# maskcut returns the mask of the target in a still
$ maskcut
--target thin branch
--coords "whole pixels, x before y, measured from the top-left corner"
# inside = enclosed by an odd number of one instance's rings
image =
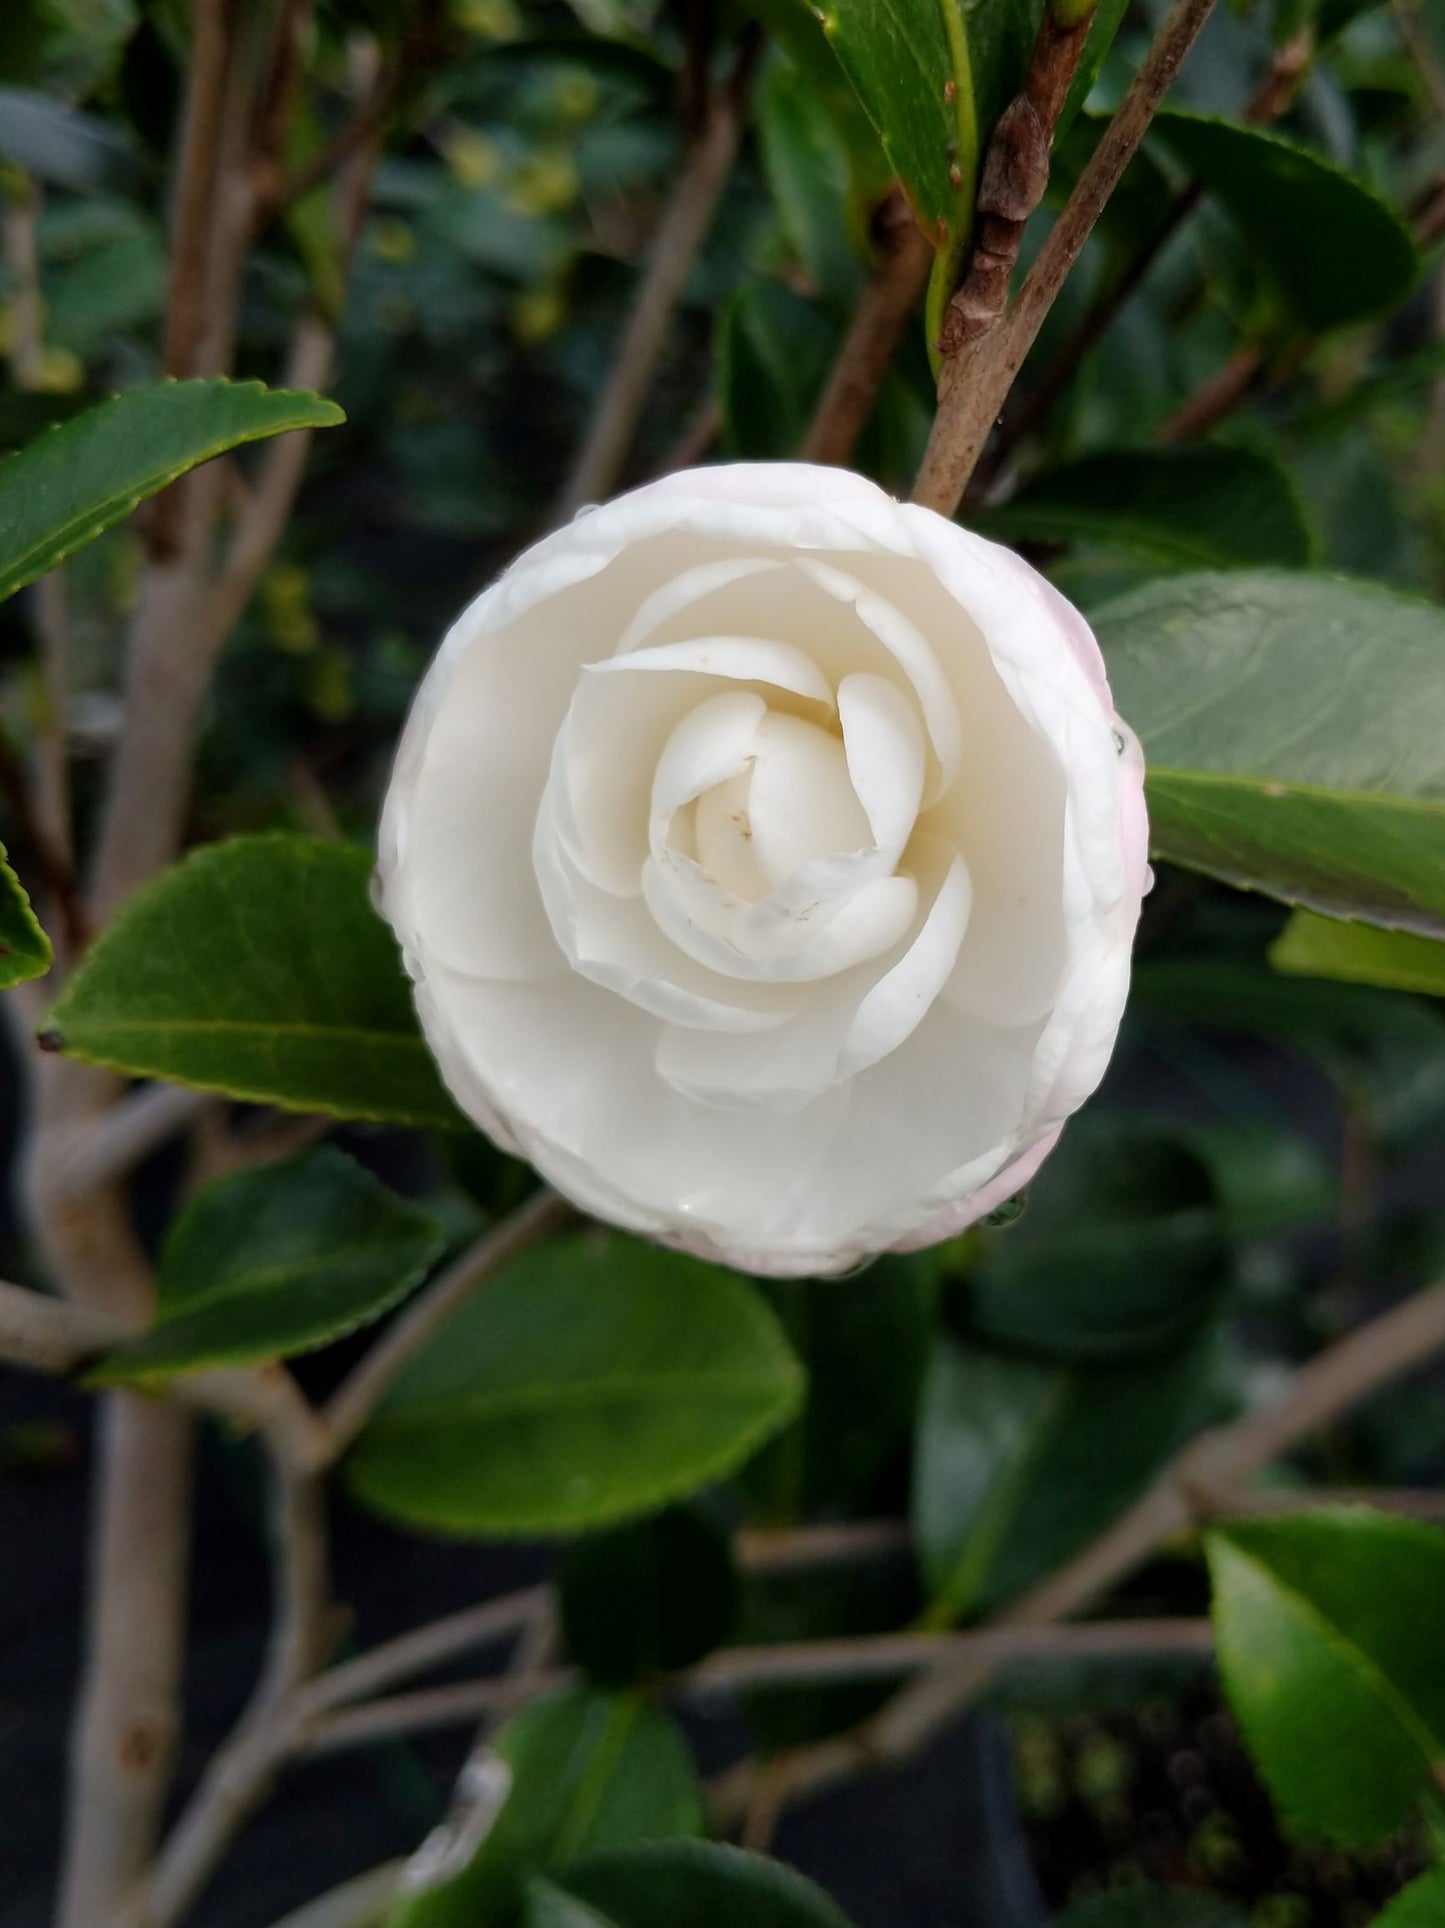
[[[1266,345],[1256,341],[1249,341],[1242,344],[1218,372],[1201,386],[1159,429],[1159,439],[1166,443],[1175,443],[1206,434],[1238,409],[1254,391],[1266,363]]]
[[[0,1281],[0,1358],[26,1369],[62,1375],[74,1372],[128,1336],[129,1328],[104,1314]]]
[[[964,273],[945,310],[937,346],[940,355],[950,358],[991,332],[1003,314],[1026,223],[1042,201],[1048,185],[1052,139],[1093,22],[1093,7],[1067,25],[1059,23],[1051,4],[1043,12],[1022,89],[1000,116],[984,155],[976,198],[976,219],[971,253]]]
[[[765,1572],[801,1567],[843,1564],[907,1553],[912,1544],[909,1526],[902,1520],[883,1519],[780,1529],[752,1529],[739,1534],[735,1551],[741,1564],[750,1571]]]
[[[208,1094],[172,1085],[156,1084],[137,1088],[111,1109],[68,1129],[58,1128],[72,1143],[57,1142],[54,1149],[53,1196],[57,1201],[67,1196],[78,1196],[123,1177],[217,1101]]]
[[[374,146],[384,134],[389,119],[398,101],[403,77],[402,61],[395,60],[379,70],[367,93],[333,139],[289,177],[278,179],[266,202],[277,210],[293,204],[326,182],[362,150]]]
[[[1063,1626],[990,1628],[954,1633],[912,1632],[734,1648],[721,1651],[667,1682],[670,1695],[684,1702],[706,1701],[750,1687],[834,1683],[885,1678],[968,1658],[993,1668],[1015,1661],[1166,1654],[1197,1654],[1211,1651],[1212,1635],[1208,1620],[1142,1619]],[[502,1675],[401,1695],[344,1711],[312,1727],[300,1740],[306,1754],[329,1754],[380,1740],[461,1724],[515,1705],[516,1681]],[[569,1683],[576,1675],[570,1668],[535,1676],[528,1698]]]
[[[66,951],[73,957],[84,951],[92,935],[90,922],[67,846],[55,837],[41,801],[32,792],[23,767],[0,726],[0,790],[26,852],[58,914]]]
[[[477,1241],[403,1311],[344,1382],[325,1409],[323,1419],[330,1442],[330,1457],[339,1457],[352,1442],[400,1373],[447,1320],[515,1258],[562,1227],[572,1215],[572,1207],[545,1188],[532,1196],[507,1219]]]
[[[272,1464],[275,1486],[276,1598],[270,1647],[253,1699],[229,1740],[217,1752],[163,1847],[144,1893],[125,1922],[125,1928],[170,1928],[188,1911],[236,1834],[264,1800],[286,1757],[287,1712],[292,1696],[322,1660],[329,1633],[324,1498],[320,1482],[277,1456]]]
[[[799,453],[802,460],[827,464],[845,464],[876,400],[908,320],[928,280],[935,254],[896,189],[874,220],[880,258],[861,295],[850,326]]]
[[[380,1865],[320,1896],[273,1924],[271,1928],[375,1928],[387,1915],[406,1864],[403,1859]]]
[[[516,1712],[529,1701],[576,1680],[576,1670],[563,1668],[518,1675],[505,1674],[418,1691],[344,1709],[307,1726],[297,1737],[297,1750],[306,1757],[324,1756],[412,1734],[504,1718]]]
[[[1421,1292],[1335,1344],[1296,1371],[1284,1396],[1274,1406],[1200,1435],[1178,1454],[1147,1494],[1076,1558],[1011,1604],[987,1630],[1049,1627],[1087,1608],[1175,1537],[1236,1509],[1240,1490],[1265,1467],[1377,1391],[1425,1365],[1445,1347],[1445,1282]],[[987,1683],[995,1662],[979,1648],[930,1671],[859,1729],[791,1756],[787,1797],[795,1800],[869,1765],[910,1756],[961,1711]],[[738,1773],[719,1786],[719,1811],[738,1817],[746,1804],[748,1778]]]
[[[228,31],[226,0],[197,0],[192,13],[194,28],[187,66],[188,81],[177,175],[172,201],[169,244],[170,273],[162,354],[166,373],[180,378],[196,372],[196,359],[206,326],[206,303],[214,202],[218,171],[218,141],[227,81]]]
[[[729,84],[713,94],[703,126],[683,157],[675,186],[653,241],[618,352],[585,438],[556,503],[554,520],[565,523],[582,506],[608,496],[621,476],[674,313],[694,259],[705,238],[733,166],[745,123],[747,102],[762,43],[756,29],[749,26]]]
[[[937,416],[914,490],[914,500],[949,516],[954,513],[1009,391],[1044,320],[1214,4],[1216,0],[1176,0],[1120,106],[1110,122],[1011,306],[996,327],[970,348],[944,363]]]
[[[308,1721],[364,1698],[403,1679],[434,1669],[460,1656],[519,1633],[547,1613],[552,1591],[545,1584],[523,1589],[451,1615],[391,1640],[356,1658],[337,1665],[311,1683],[298,1698],[298,1715]]]

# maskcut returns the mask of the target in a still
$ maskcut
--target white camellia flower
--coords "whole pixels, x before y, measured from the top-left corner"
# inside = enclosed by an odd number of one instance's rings
[[[1100,653],[1085,622],[1040,576],[1009,552],[841,470],[778,463],[680,472],[589,512],[527,552],[456,621],[422,685],[399,750],[380,833],[379,900],[402,945],[426,1038],[460,1107],[590,1214],[751,1271],[779,1275],[836,1271],[884,1248],[910,1248],[954,1234],[1026,1183],[1105,1069],[1121,1016],[1147,863],[1142,757],[1113,712]]]

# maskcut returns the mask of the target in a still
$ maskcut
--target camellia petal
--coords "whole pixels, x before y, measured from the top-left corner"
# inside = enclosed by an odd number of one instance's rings
[[[826,1272],[954,1234],[1026,1182],[1103,1073],[1120,1021],[1147,866],[1142,757],[1112,708],[1102,662],[1084,620],[1019,558],[844,471],[783,464],[681,472],[590,512],[538,544],[462,615],[421,687],[399,750],[379,837],[379,899],[402,945],[424,1031],[462,1109],[588,1211],[658,1239],[767,1274]]]

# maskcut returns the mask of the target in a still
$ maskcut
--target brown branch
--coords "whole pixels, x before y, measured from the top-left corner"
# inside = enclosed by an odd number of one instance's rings
[[[940,356],[952,357],[990,332],[1003,314],[1026,223],[1042,201],[1048,186],[1051,148],[1057,123],[1093,22],[1092,9],[1069,25],[1060,25],[1051,6],[1045,6],[1022,89],[1002,114],[985,150],[976,199],[976,221],[971,253],[965,272],[946,306],[937,347]]]
[[[1219,371],[1199,388],[1159,429],[1158,440],[1167,443],[1175,443],[1206,434],[1233,413],[1253,393],[1266,360],[1266,349],[1262,343],[1251,341],[1242,344]]]
[[[460,1256],[398,1316],[328,1403],[323,1416],[331,1458],[339,1457],[354,1439],[403,1369],[454,1313],[518,1256],[562,1227],[572,1215],[572,1206],[544,1188]]]
[[[713,95],[703,126],[685,152],[671,197],[653,241],[614,363],[583,442],[555,506],[554,521],[565,522],[583,506],[609,495],[621,476],[675,310],[694,259],[707,234],[736,157],[762,41],[755,28],[748,28],[729,83]]]
[[[805,1566],[844,1564],[907,1552],[912,1543],[909,1528],[903,1520],[880,1519],[805,1526],[796,1528],[744,1530],[737,1538],[736,1551],[740,1563],[751,1571],[762,1572]]]
[[[229,37],[226,0],[197,0],[193,10],[194,29],[187,67],[187,88],[177,174],[172,201],[169,244],[169,282],[162,350],[164,372],[179,378],[195,373],[197,356],[206,325],[206,301],[218,167],[218,140],[226,91]]]
[[[1238,1493],[1265,1467],[1371,1395],[1427,1363],[1445,1347],[1445,1288],[1445,1282],[1423,1291],[1367,1324],[1298,1369],[1276,1405],[1200,1435],[1178,1454],[1147,1494],[1076,1558],[1008,1606],[988,1630],[1048,1627],[1086,1609],[1175,1537],[1234,1510]],[[931,1670],[860,1729],[792,1756],[787,1794],[793,1800],[868,1766],[909,1756],[961,1711],[985,1685],[995,1664],[980,1647]],[[735,1818],[744,1810],[748,1783],[746,1773],[724,1780],[719,1793],[719,1808]]]
[[[66,952],[72,957],[78,956],[91,940],[91,924],[67,847],[55,837],[39,800],[33,795],[23,767],[0,726],[0,789],[25,851],[58,915]]]
[[[277,179],[265,194],[268,211],[290,206],[326,182],[361,151],[378,144],[401,94],[404,67],[399,59],[379,70],[366,96],[331,141],[291,176]]]
[[[978,463],[968,491],[969,499],[978,499],[1011,452],[1042,423],[1090,351],[1098,344],[1147,277],[1159,256],[1204,199],[1203,185],[1194,182],[1179,190],[1162,220],[1105,292],[1091,307],[1017,410],[1008,412],[1000,434]],[[1246,125],[1267,126],[1280,117],[1292,105],[1313,63],[1316,47],[1313,25],[1307,25],[1277,50],[1243,112]]]
[[[1015,299],[996,328],[943,365],[938,409],[912,499],[951,517],[955,511],[1009,391],[1044,320],[1214,4],[1214,0],[1176,0],[1121,104],[1109,123]]]
[[[874,225],[880,259],[865,287],[799,453],[801,460],[826,464],[845,464],[873,407],[908,320],[928,280],[935,254],[896,189],[875,216]]]

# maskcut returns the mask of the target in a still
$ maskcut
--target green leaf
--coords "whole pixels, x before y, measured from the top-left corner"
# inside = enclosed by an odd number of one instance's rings
[[[722,440],[726,453],[734,459],[761,460],[791,458],[804,436],[833,359],[838,334],[832,321],[817,304],[776,282],[756,281],[741,287],[724,314],[718,357],[719,398],[723,419]]]
[[[410,1867],[405,1890],[389,1918],[390,1928],[502,1928],[515,1922],[529,1875],[601,1849],[694,1835],[702,1829],[701,1803],[690,1752],[674,1721],[636,1696],[611,1696],[574,1688],[537,1702],[500,1731],[493,1753],[462,1779],[457,1807],[443,1833],[429,1841]]]
[[[50,942],[33,913],[28,896],[6,859],[5,847],[0,843],[0,991],[43,975],[51,968],[53,954]]]
[[[1051,1928],[1246,1928],[1246,1918],[1233,1905],[1211,1895],[1146,1886],[1133,1886],[1080,1902],[1057,1918]]]
[[[212,1366],[256,1363],[317,1348],[380,1315],[419,1282],[443,1250],[444,1234],[427,1214],[405,1203],[349,1158],[325,1146],[299,1158],[240,1174],[213,1184],[182,1212],[168,1234],[160,1261],[158,1323],[143,1336],[112,1353],[89,1376],[94,1383],[150,1382]]]
[[[337,405],[307,392],[268,391],[261,383],[216,381],[161,382],[132,390],[84,412],[40,436],[0,466],[0,600],[8,597],[126,516],[141,502],[199,464],[242,444],[291,430],[331,426],[345,419]]]
[[[1371,987],[1282,978],[1267,968],[1205,956],[1143,960],[1134,977],[1131,999],[1135,1015],[1170,1026],[1176,1040],[1211,1031],[1237,1036],[1259,1036],[1297,1051],[1315,1061],[1342,1092],[1372,1138],[1384,1148],[1408,1150],[1445,1120],[1445,1016],[1437,1006]]]
[[[1419,256],[1409,232],[1385,202],[1361,182],[1279,134],[1173,108],[1157,115],[1150,131],[1226,209],[1244,238],[1253,244],[1299,327],[1319,333],[1395,309],[1411,290],[1419,270]]]
[[[573,1238],[527,1254],[456,1315],[409,1369],[357,1443],[349,1463],[352,1484],[363,1501],[412,1525],[458,1534],[497,1535],[565,1532],[604,1524],[659,1507],[731,1471],[798,1409],[802,1377],[773,1316],[753,1288],[734,1274],[617,1237],[601,1243]]]
[[[1394,1833],[1432,1783],[1445,1753],[1445,1670],[1440,1667],[1440,1602],[1445,1596],[1445,1532],[1360,1508],[1341,1508],[1285,1519],[1232,1523],[1208,1535],[1216,1640],[1223,1681],[1240,1726],[1274,1799],[1297,1830],[1361,1848]]]
[[[559,1618],[569,1651],[594,1681],[622,1687],[658,1671],[674,1671],[690,1665],[727,1639],[736,1616],[738,1587],[727,1534],[708,1510],[685,1506],[583,1538],[567,1552],[559,1577]]]
[[[1445,929],[1445,614],[1374,586],[1322,575],[1240,571],[1159,579],[1093,612],[1118,706],[1145,746],[1152,847],[1159,856],[1235,884],[1331,914],[1439,936]]]
[[[1088,37],[1055,128],[1053,145],[1056,151],[1068,134],[1093,89],[1129,7],[1130,0],[1099,0],[1093,10],[1093,17]]]
[[[888,1465],[906,1454],[937,1303],[936,1278],[927,1256],[885,1256],[852,1277],[771,1281],[764,1287],[807,1374],[807,1399],[800,1417],[753,1461],[742,1478],[745,1497],[756,1518],[790,1524],[805,1515],[869,1510],[879,1503],[878,1484]]]
[[[1445,997],[1445,942],[1405,932],[1380,930],[1371,926],[1322,917],[1308,911],[1297,911],[1268,953],[1275,970],[1291,975],[1334,979]]]
[[[938,251],[956,259],[970,231],[981,151],[1000,115],[1022,82],[1042,9],[1040,0],[823,0],[817,9],[829,42],[878,133],[885,152],[925,233]]]
[[[1235,567],[1273,563],[1298,566],[1311,560],[1314,544],[1299,497],[1282,467],[1254,451],[1231,447],[1202,445],[1099,453],[1053,471],[999,509],[974,514],[970,520],[984,533],[1011,541],[1092,542],[1146,556],[1168,568]]]
[[[1445,1919],[1445,1869],[1436,1868],[1414,1882],[1394,1899],[1373,1923],[1371,1928],[1438,1928]]]
[[[1150,1121],[1087,1113],[1075,1120],[1029,1191],[1027,1209],[1016,1223],[994,1232],[964,1290],[968,1322],[983,1338],[1016,1349],[1086,1362],[1118,1362],[1146,1356],[1178,1343],[1213,1309],[1227,1274],[1228,1255],[1210,1167],[1180,1132]]]
[[[788,1866],[734,1847],[702,1842],[671,1842],[595,1855],[554,1877],[534,1879],[528,1894],[527,1928],[850,1928],[849,1923],[825,1893]]]
[[[925,1385],[919,1419],[913,1502],[914,1525],[932,1604],[926,1622],[937,1626],[996,1605],[1051,1570],[1106,1528],[1141,1492],[1164,1461],[1208,1416],[1212,1406],[1213,1334],[1170,1356],[1132,1365],[1100,1366],[1054,1365],[939,1338]]]
[[[768,69],[760,95],[758,131],[766,179],[784,234],[819,294],[845,308],[852,305],[864,272],[857,249],[850,243],[850,159],[837,123],[800,71],[789,63],[776,60]],[[859,223],[857,239],[867,231]]]
[[[147,887],[115,918],[69,983],[47,1019],[65,1053],[133,1076],[153,1077],[260,1103],[335,1116],[447,1128],[460,1124],[422,1040],[394,942],[369,902],[370,857],[356,847],[288,834],[262,834],[202,847]]]

